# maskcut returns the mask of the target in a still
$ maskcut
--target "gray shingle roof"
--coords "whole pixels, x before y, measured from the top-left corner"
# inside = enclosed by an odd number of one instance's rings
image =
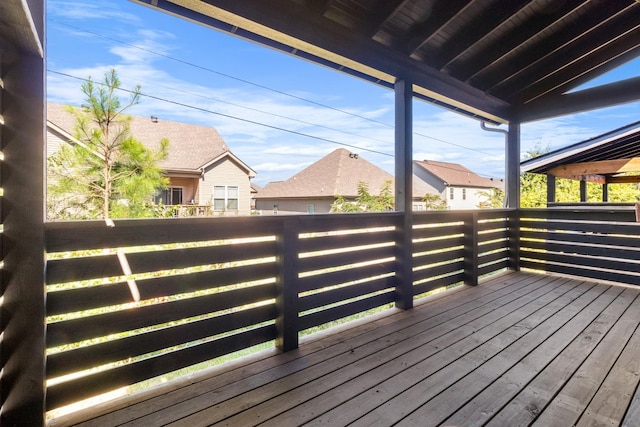
[[[169,138],[169,153],[166,159],[160,162],[160,166],[166,169],[175,169],[196,170],[215,158],[229,151],[224,141],[214,128],[205,126],[169,121],[160,119],[155,123],[148,117],[132,116],[131,125],[131,134],[149,148],[157,148],[162,138]],[[74,116],[67,111],[67,107],[61,104],[47,103],[47,119],[72,135],[74,134],[75,120]]]
[[[441,162],[431,160],[415,161],[413,162],[448,185],[451,186],[477,187],[482,188],[493,188],[497,185],[489,179],[481,177],[475,173],[460,164]]]

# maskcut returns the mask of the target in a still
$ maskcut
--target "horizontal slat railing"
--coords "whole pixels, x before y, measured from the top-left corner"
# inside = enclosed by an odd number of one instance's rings
[[[191,366],[277,338],[276,319],[278,315],[276,281],[279,273],[277,240],[282,231],[282,222],[276,218],[221,218],[214,220],[197,219],[137,220],[115,221],[115,227],[99,222],[50,223],[46,225],[47,261],[47,408],[51,409]]]
[[[171,373],[184,368],[197,369],[216,358],[260,344],[288,349],[295,348],[300,334],[311,332],[341,319],[358,317],[393,306],[397,301],[398,231],[403,219],[400,212],[362,214],[203,218],[115,221],[113,226],[98,222],[46,223],[47,265],[47,409],[53,409],[99,394]],[[427,212],[414,215],[413,244],[413,292],[416,297],[436,288],[461,283],[477,283],[477,273],[488,274],[510,267],[509,220],[514,211]],[[478,259],[483,263],[479,268],[472,266]]]
[[[501,271],[514,265],[509,246],[510,237],[517,234],[517,228],[509,229],[515,210],[494,210],[427,212],[414,214],[414,294],[419,295],[443,287],[463,283],[476,284],[479,277]],[[470,266],[475,270],[470,272]]]
[[[596,209],[561,208],[551,209],[533,209],[521,210],[521,235],[520,262],[522,267],[537,270],[603,280],[609,280],[634,285],[640,285],[640,224],[636,223],[634,211],[629,209],[606,209],[600,207]]]
[[[342,318],[385,306],[389,306],[395,301],[395,273],[396,269],[395,250],[395,231],[401,215],[397,213],[354,215],[329,215],[315,217],[321,221],[310,222],[305,215],[299,225],[298,295],[300,307],[297,331],[301,332]],[[365,217],[368,223],[362,222]]]

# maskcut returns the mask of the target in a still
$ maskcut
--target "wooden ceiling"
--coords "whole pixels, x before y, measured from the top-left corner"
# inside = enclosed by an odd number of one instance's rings
[[[245,0],[133,0],[165,11],[390,87],[398,77],[413,82],[415,96],[472,116],[496,122],[527,121],[640,100],[640,76],[602,87],[574,93],[566,92],[640,55],[640,4],[634,0]]]

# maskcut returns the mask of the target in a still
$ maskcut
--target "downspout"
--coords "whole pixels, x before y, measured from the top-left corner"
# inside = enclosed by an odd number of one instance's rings
[[[508,140],[508,136],[509,132],[507,130],[490,127],[488,127],[485,121],[480,121],[480,125],[483,130],[490,132],[502,133],[504,135],[505,143],[505,152],[506,152]],[[509,192],[507,186],[509,185],[506,175],[504,180],[505,186],[505,198],[503,203],[503,207],[509,206],[508,201],[508,196]],[[507,166],[505,161],[505,172]]]

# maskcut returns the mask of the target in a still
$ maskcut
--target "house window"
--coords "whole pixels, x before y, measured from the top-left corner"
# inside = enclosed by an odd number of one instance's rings
[[[454,188],[452,187],[450,187],[449,192],[449,198],[450,200],[454,200]]]
[[[238,210],[238,186],[214,186],[213,203],[213,207],[215,211]]]
[[[155,200],[155,204],[174,205],[181,205],[183,202],[183,187],[171,187],[167,189],[159,191],[156,195]]]
[[[314,214],[315,212],[315,205],[313,204],[308,204],[307,209],[307,213],[310,214]]]
[[[464,187],[462,190],[462,200],[466,200],[466,190]]]

